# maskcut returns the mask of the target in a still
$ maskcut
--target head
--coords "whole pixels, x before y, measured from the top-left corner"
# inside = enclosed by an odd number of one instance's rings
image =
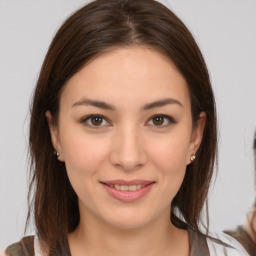
[[[254,163],[255,173],[256,171],[256,132],[255,130],[254,137],[253,145],[254,155]],[[256,178],[256,173],[255,176]]]
[[[150,0],[135,1],[123,0],[113,0],[107,1],[99,0],[86,5],[71,16],[61,27],[55,36],[46,55],[37,84],[31,109],[30,138],[31,166],[32,177],[30,191],[34,188],[34,197],[30,204],[34,207],[36,227],[40,238],[50,247],[60,240],[68,233],[73,231],[79,223],[80,219],[78,194],[75,187],[71,185],[69,170],[72,161],[66,160],[62,151],[58,160],[54,154],[54,150],[64,150],[58,147],[58,131],[62,130],[62,118],[67,98],[72,94],[72,86],[80,79],[86,79],[89,69],[94,70],[111,60],[114,68],[119,69],[118,58],[127,54],[142,64],[148,64],[140,60],[144,54],[147,61],[153,60],[166,68],[170,66],[170,73],[174,72],[187,94],[189,103],[191,135],[203,118],[204,131],[196,148],[196,159],[190,164],[184,166],[184,174],[177,190],[170,203],[171,209],[170,219],[175,226],[185,229],[187,224],[197,230],[203,205],[206,199],[212,175],[216,152],[216,119],[214,98],[207,69],[201,53],[190,32],[174,13],[156,1]],[[105,91],[106,99],[113,100],[113,90]],[[126,101],[130,90],[137,90],[128,86],[126,86],[128,93],[123,95]],[[177,209],[182,215],[186,223],[176,216]],[[147,91],[144,86],[145,93],[151,97],[151,88]],[[113,101],[116,107],[120,107],[119,101]],[[142,149],[145,141],[141,140],[140,148]],[[125,101],[128,105],[128,115],[131,105]],[[106,89],[110,89],[110,85],[106,85]],[[120,112],[124,113],[125,106]]]
[[[253,143],[253,147],[254,161],[254,173],[255,177],[254,175],[255,183],[255,187],[256,185],[256,130],[255,130]],[[256,207],[256,200],[255,198],[254,207]]]
[[[256,197],[254,200],[254,204],[252,210],[249,215],[247,225],[246,223],[246,227],[247,231],[253,240],[254,241],[256,242]],[[255,174],[254,178],[256,183],[256,131],[255,129],[253,144],[254,162],[254,170]]]

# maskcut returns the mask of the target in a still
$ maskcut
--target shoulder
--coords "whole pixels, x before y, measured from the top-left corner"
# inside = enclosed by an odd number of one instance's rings
[[[20,241],[9,246],[7,248],[5,251],[5,255],[8,256],[33,256],[34,254],[34,236],[29,236],[22,238]]]
[[[190,228],[188,228],[189,235],[190,239],[190,242],[191,256],[203,256],[201,255],[208,256],[249,256],[249,255],[245,250],[235,239],[228,235],[223,233],[223,232],[216,234],[211,234],[211,236],[208,236],[202,233],[196,231]]]
[[[235,239],[228,235],[224,233],[220,233],[216,235],[215,234],[216,239],[207,238],[207,242],[210,253],[211,256],[221,256],[219,255],[228,256],[249,256],[249,255],[239,242]]]
[[[227,230],[223,232],[225,233],[236,239],[239,243],[243,245],[243,246],[247,251],[250,255],[256,255],[256,245],[252,238],[250,236],[246,231],[244,227],[243,226],[239,226],[234,230]]]

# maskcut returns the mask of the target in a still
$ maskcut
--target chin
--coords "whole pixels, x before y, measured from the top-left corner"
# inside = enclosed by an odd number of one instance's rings
[[[133,219],[133,220],[129,218],[130,219],[124,218],[120,219],[116,219],[111,221],[110,219],[108,222],[108,224],[111,225],[111,226],[121,230],[131,230],[138,229],[142,228],[148,224],[148,222],[144,220],[137,219]]]
[[[106,215],[104,215],[104,221],[110,225],[111,226],[120,229],[127,230],[134,229],[138,229],[148,225],[149,223],[153,222],[154,218],[155,217],[150,214],[149,216],[150,211],[146,211],[140,212],[134,208],[135,209],[127,209],[122,211],[118,211],[118,212],[113,211]]]

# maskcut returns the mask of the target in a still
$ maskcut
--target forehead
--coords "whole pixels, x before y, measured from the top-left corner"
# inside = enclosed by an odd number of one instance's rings
[[[68,100],[73,101],[78,100],[83,97],[91,97],[103,100],[134,102],[137,100],[141,102],[155,100],[165,97],[179,98],[184,103],[189,100],[189,95],[186,81],[171,60],[166,56],[154,49],[140,46],[124,47],[110,50],[98,56],[89,62],[66,83],[61,100]]]

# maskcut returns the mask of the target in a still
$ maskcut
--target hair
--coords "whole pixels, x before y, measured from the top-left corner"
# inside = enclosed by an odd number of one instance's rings
[[[256,199],[255,197],[254,205],[254,209],[253,211],[251,220],[249,224],[252,232],[252,235],[254,239],[255,242],[256,240],[256,232],[255,228],[256,216]],[[256,188],[256,131],[255,129],[254,138],[253,144],[254,162],[254,166],[255,178],[254,176],[255,182],[255,190]]]
[[[71,232],[75,230],[80,220],[77,196],[70,183],[66,172],[65,163],[58,161],[55,157],[45,113],[48,109],[52,113],[54,124],[58,126],[59,101],[62,89],[66,82],[84,66],[91,59],[114,47],[146,46],[152,48],[169,57],[186,80],[190,96],[193,125],[196,125],[199,115],[203,110],[206,114],[206,120],[202,142],[197,152],[197,158],[192,164],[188,165],[182,185],[172,202],[170,219],[175,226],[185,229],[189,226],[200,233],[201,215],[213,174],[217,148],[217,137],[215,101],[207,68],[202,55],[191,33],[177,16],[165,6],[154,0],[142,0],[138,1],[128,0],[96,0],[84,6],[69,17],[57,32],[49,48],[43,63],[34,93],[31,109],[31,114],[29,144],[31,161],[30,182],[28,197],[29,207],[25,231],[34,211],[34,220],[38,237],[51,250]],[[181,214],[182,218],[178,216],[175,209]]]
[[[254,164],[255,178],[255,189],[256,187],[256,131],[255,129],[254,136],[253,146],[254,160]],[[256,199],[255,201],[255,204],[254,204],[256,208]]]

